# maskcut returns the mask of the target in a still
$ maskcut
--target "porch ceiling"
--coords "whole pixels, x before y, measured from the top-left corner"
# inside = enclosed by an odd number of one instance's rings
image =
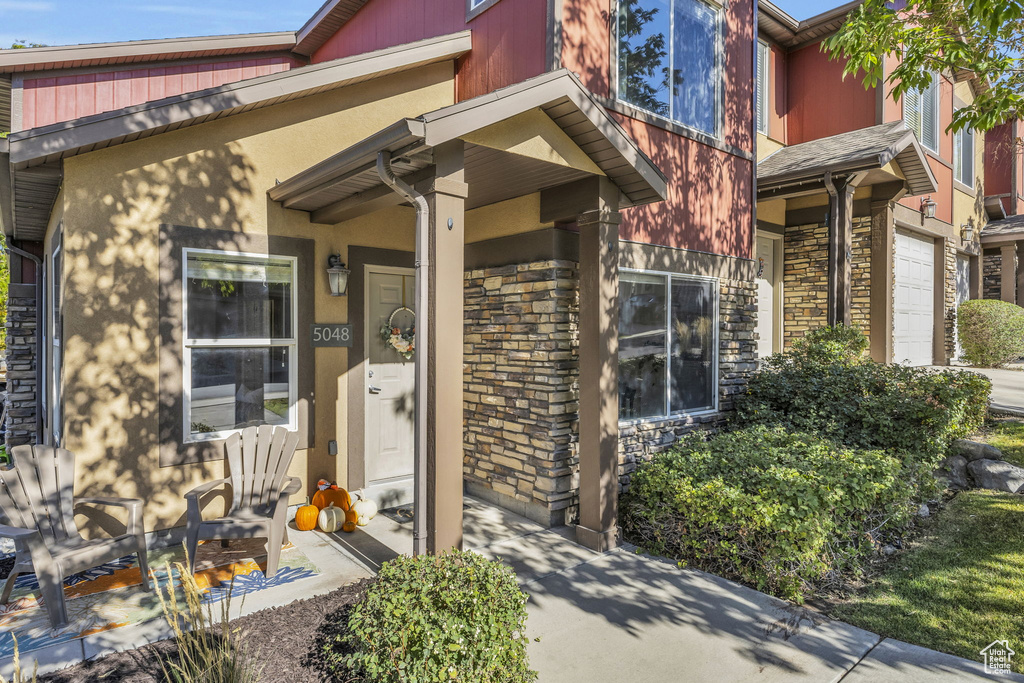
[[[269,196],[286,207],[310,212],[313,222],[335,223],[401,202],[381,181],[375,168],[378,151],[390,152],[393,170],[408,183],[427,182],[432,175],[433,147],[451,140],[469,138],[479,130],[532,110],[540,110],[594,163],[591,171],[469,142],[465,149],[465,179],[470,189],[465,208],[470,209],[547,189],[598,173],[608,176],[620,190],[623,206],[646,204],[665,199],[666,178],[570,72],[564,70],[543,75],[498,91],[410,119],[404,119],[270,189]]]

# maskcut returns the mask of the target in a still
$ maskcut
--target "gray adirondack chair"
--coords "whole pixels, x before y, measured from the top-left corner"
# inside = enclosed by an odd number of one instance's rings
[[[34,572],[37,577],[45,608],[52,628],[60,628],[68,622],[62,581],[69,576],[128,555],[137,554],[144,588],[150,591],[149,572],[142,512],[143,500],[128,498],[73,498],[75,456],[68,450],[53,447],[24,445],[12,448],[13,468],[0,471],[0,507],[5,525],[0,525],[0,536],[14,539],[16,551],[15,565],[5,583],[0,602],[7,603],[18,574]],[[122,507],[129,511],[126,532],[116,537],[85,540],[80,534],[74,521],[74,508],[81,504]]]
[[[287,473],[297,446],[299,435],[282,427],[262,425],[248,427],[228,438],[225,445],[230,477],[200,485],[184,495],[187,501],[187,548],[190,572],[194,573],[197,547],[200,540],[255,538],[268,538],[266,579],[276,575],[283,543],[287,543],[286,517],[289,497],[301,489],[301,481],[296,477],[288,477]],[[226,484],[232,488],[232,503],[226,517],[203,521],[200,496]]]

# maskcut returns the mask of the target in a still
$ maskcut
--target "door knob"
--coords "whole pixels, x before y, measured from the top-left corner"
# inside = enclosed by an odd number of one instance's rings
[[[370,394],[378,394],[381,392],[381,388],[371,385],[370,384],[368,388]]]

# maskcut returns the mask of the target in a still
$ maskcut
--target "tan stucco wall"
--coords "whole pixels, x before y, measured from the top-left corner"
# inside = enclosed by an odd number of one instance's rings
[[[973,192],[964,192],[958,185],[954,184],[952,192],[952,221],[955,231],[959,234],[961,226],[973,219],[976,235],[980,233],[980,229],[984,226],[987,220],[987,214],[984,208],[985,167],[984,158],[984,134],[975,132],[974,149],[974,179]],[[965,81],[956,84],[954,88],[954,96],[966,105],[972,104],[974,98],[974,94],[969,82]]]
[[[315,239],[315,263],[326,265],[328,254],[339,253],[347,263],[350,245],[413,251],[414,215],[410,208],[396,207],[334,226],[311,224],[307,213],[285,209],[268,199],[266,189],[396,121],[453,103],[453,68],[449,62],[67,159],[65,166],[65,193],[59,208],[64,211],[68,309],[65,316],[65,445],[79,455],[78,495],[123,495],[144,497],[147,529],[160,529],[183,524],[183,493],[196,485],[224,475],[221,462],[160,468],[158,449],[158,403],[161,387],[176,386],[182,379],[159,377],[158,233],[162,223],[246,233]],[[321,476],[347,485],[348,350],[335,348],[315,350],[315,447],[297,453],[290,472],[311,487]],[[538,194],[471,211],[466,218],[467,243],[540,228]],[[348,297],[330,298],[324,269],[316,268],[313,292],[299,290],[299,296],[313,296],[316,322],[349,322]],[[339,456],[327,455],[327,441],[338,440]],[[548,154],[529,143],[529,154]],[[291,502],[301,502],[305,491]]]
[[[408,250],[413,246],[413,221],[409,210],[395,209],[364,220],[373,230],[361,229],[360,221],[339,227],[310,224],[307,213],[287,210],[268,200],[265,192],[279,179],[283,180],[398,119],[449,105],[453,100],[452,66],[449,62],[68,159],[65,165],[64,215],[68,306],[65,313],[65,444],[78,454],[79,493],[138,496],[146,499],[146,523],[151,530],[183,523],[183,493],[195,485],[222,475],[221,462],[160,468],[157,449],[159,380],[158,363],[158,232],[160,223],[316,239],[315,262],[325,264],[330,253],[346,255],[349,243]],[[345,372],[347,357],[345,349],[316,349],[315,448],[297,453],[291,472],[309,484],[321,476],[345,482]],[[330,298],[324,270],[316,269],[314,292],[300,291],[298,296],[314,296],[317,322],[346,322],[347,298]],[[327,456],[327,440],[338,439],[341,457]]]
[[[757,161],[759,162],[768,156],[774,153],[785,146],[781,143],[759,132],[756,139],[757,141]]]

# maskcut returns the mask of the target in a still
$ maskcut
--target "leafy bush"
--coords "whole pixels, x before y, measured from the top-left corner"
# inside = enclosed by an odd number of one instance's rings
[[[738,425],[780,425],[791,431],[804,431],[819,434],[851,447],[892,450],[914,455],[923,463],[935,465],[953,439],[965,437],[982,427],[992,382],[978,374],[960,371],[941,371],[882,364],[866,359],[856,362],[836,362],[827,340],[821,344],[811,341],[790,353],[771,356],[750,380],[746,394],[738,397],[735,420]]]
[[[858,326],[839,325],[822,327],[807,333],[804,338],[794,343],[792,353],[806,358],[813,362],[836,363],[847,365],[867,360],[867,351],[869,347],[869,341]]]
[[[957,315],[957,326],[963,359],[972,365],[982,367],[1001,367],[1024,356],[1024,308],[1011,303],[995,300],[972,300],[959,305]]]
[[[347,634],[342,636],[349,653],[337,656],[335,644],[327,643],[325,653],[339,669],[343,667],[376,683],[408,683],[424,681],[486,681],[490,683],[525,683],[535,680],[536,674],[528,668],[525,630],[527,597],[519,588],[514,573],[506,566],[471,552],[454,551],[437,556],[400,557],[385,563],[365,597],[350,613]]]
[[[622,506],[623,527],[628,539],[647,550],[728,578],[737,579],[777,595],[799,600],[810,586],[832,572],[854,569],[858,557],[870,552],[879,536],[904,525],[913,511],[914,485],[904,477],[901,459],[884,451],[850,449],[810,434],[790,432],[781,428],[754,427],[721,434],[703,442],[697,437],[685,438],[674,450],[660,454],[638,468]]]

